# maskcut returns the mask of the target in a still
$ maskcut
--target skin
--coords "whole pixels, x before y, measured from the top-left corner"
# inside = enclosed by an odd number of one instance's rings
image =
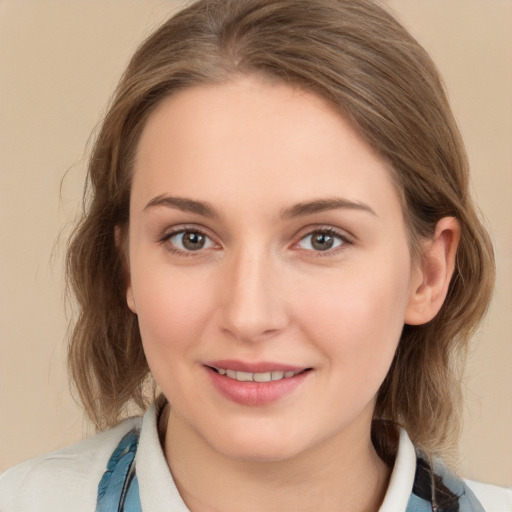
[[[146,356],[154,377],[171,405],[164,420],[165,454],[181,495],[191,510],[377,510],[387,487],[390,470],[378,457],[369,439],[376,394],[389,369],[404,323],[422,323],[431,319],[442,305],[452,270],[459,229],[454,219],[442,219],[432,240],[426,241],[424,264],[412,264],[400,201],[385,164],[342,116],[315,95],[284,85],[266,83],[250,76],[219,85],[189,88],[164,100],[150,117],[140,139],[135,160],[130,212],[127,303],[138,316]],[[222,359],[284,363],[310,369],[298,387],[270,404],[255,406],[233,403],[213,386],[204,362]],[[183,233],[205,235],[203,248],[188,251]],[[300,208],[296,205],[336,199],[338,204],[323,208]],[[182,198],[208,204],[215,216],[194,205],[162,197]],[[312,235],[329,235],[325,245],[314,245]]]

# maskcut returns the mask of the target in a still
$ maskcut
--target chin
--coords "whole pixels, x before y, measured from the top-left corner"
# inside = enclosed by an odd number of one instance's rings
[[[209,442],[213,449],[220,453],[224,456],[234,460],[257,462],[276,462],[288,460],[293,458],[309,448],[309,443],[290,435],[290,432],[277,432],[273,429],[268,428],[260,430],[237,430],[237,432],[229,432]]]
[[[266,443],[256,444],[253,442],[249,443],[244,443],[241,445],[232,445],[228,447],[222,446],[218,446],[218,451],[224,456],[230,459],[237,460],[243,462],[279,462],[291,459],[298,455],[297,450],[287,449],[281,445],[282,446],[270,446]]]

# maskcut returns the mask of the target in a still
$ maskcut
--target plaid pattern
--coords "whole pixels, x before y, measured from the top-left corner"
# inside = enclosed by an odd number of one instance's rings
[[[433,467],[429,464],[420,451],[417,451],[417,460],[413,489],[405,512],[486,512],[474,494],[464,482],[439,462],[434,462]]]
[[[98,486],[98,492],[96,512],[142,512],[139,494],[139,490],[134,461],[138,444],[140,431],[135,429],[127,433],[121,440],[108,461],[107,468]]]

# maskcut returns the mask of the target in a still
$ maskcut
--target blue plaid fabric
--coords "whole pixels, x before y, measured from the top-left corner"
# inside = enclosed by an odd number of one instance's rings
[[[98,486],[98,492],[96,512],[142,512],[139,494],[139,488],[136,474],[134,461],[137,449],[140,431],[136,430],[132,430],[124,436],[108,461],[107,468]]]
[[[439,462],[435,462],[432,468],[418,450],[415,478],[412,492],[405,512],[486,512],[474,494],[464,481],[457,477]]]

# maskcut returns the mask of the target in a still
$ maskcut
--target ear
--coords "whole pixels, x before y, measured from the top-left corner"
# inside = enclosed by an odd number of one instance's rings
[[[413,270],[410,295],[405,317],[405,323],[411,325],[420,325],[432,320],[441,308],[444,302],[455,267],[455,258],[460,236],[460,224],[454,217],[444,217],[437,224],[433,238],[425,241],[423,248],[423,254],[420,261]]]
[[[126,233],[123,233],[123,227],[117,224],[114,229],[115,245],[120,257],[123,269],[123,275],[126,288],[126,298],[129,309],[136,314],[136,309],[131,282],[131,275],[128,254],[128,246]]]

